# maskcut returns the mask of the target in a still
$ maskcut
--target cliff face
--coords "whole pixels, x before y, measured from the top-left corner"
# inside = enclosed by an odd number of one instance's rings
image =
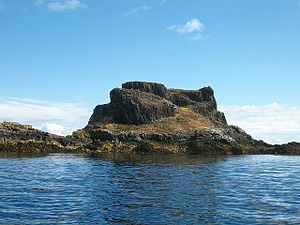
[[[104,123],[113,122],[125,124],[147,124],[166,117],[174,117],[177,109],[175,105],[163,98],[156,95],[151,94],[134,90],[122,89],[116,88],[111,91],[110,95],[111,99],[111,103],[103,105],[100,105],[96,107],[93,114],[90,119],[89,124],[100,123]]]
[[[59,136],[40,131],[29,126],[15,123],[0,123],[0,151],[32,152],[30,151],[52,152],[71,151],[93,153],[114,152],[139,153],[156,152],[206,154],[300,154],[300,143],[295,143],[284,145],[271,146],[262,141],[257,141],[240,128],[228,125],[223,113],[218,111],[213,89],[209,86],[196,90],[168,89],[163,84],[144,82],[127,82],[120,88],[113,89],[110,93],[111,103],[96,106],[92,115],[86,127],[76,131],[72,135],[65,137]]]
[[[122,85],[122,89],[117,88],[112,90],[110,94],[111,101],[109,104],[99,105],[95,108],[94,112],[89,121],[89,125],[99,123],[111,123],[134,124],[148,124],[167,117],[175,117],[179,107],[183,107],[188,108],[210,119],[214,124],[227,125],[225,117],[223,113],[217,111],[217,105],[212,88],[206,87],[199,90],[191,90],[167,89],[163,84],[144,82],[128,82]]]
[[[121,88],[115,88],[110,93],[111,102],[109,104],[99,105],[95,108],[87,126],[80,132],[84,132],[90,139],[93,144],[107,142],[115,144],[133,143],[135,149],[142,151],[146,149],[152,149],[158,148],[154,151],[165,148],[171,152],[179,152],[208,153],[214,154],[221,153],[235,154],[245,152],[249,149],[264,148],[268,146],[266,143],[252,139],[252,137],[239,128],[227,124],[226,119],[223,113],[218,111],[213,89],[210,87],[206,87],[196,90],[168,89],[162,84],[136,81],[123,84]]]

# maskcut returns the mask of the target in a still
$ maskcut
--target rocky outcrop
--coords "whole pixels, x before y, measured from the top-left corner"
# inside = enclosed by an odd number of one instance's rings
[[[169,100],[178,106],[183,107],[196,104],[199,103],[204,103],[211,102],[213,108],[217,109],[217,104],[214,96],[214,92],[212,88],[210,87],[205,87],[199,90],[190,90],[174,89],[170,89],[168,90],[167,99]]]
[[[257,141],[239,127],[228,125],[223,113],[218,111],[213,89],[209,86],[196,90],[168,89],[163,85],[157,83],[139,82],[135,81],[123,84],[121,88],[115,88],[110,93],[110,103],[96,106],[87,126],[81,130],[74,131],[72,135],[64,137],[37,130],[28,125],[21,125],[17,123],[0,123],[0,151],[31,152],[71,152],[101,153],[108,152],[146,153],[153,152],[203,154],[300,154],[300,143],[290,143],[286,145],[270,145],[262,141]]]
[[[125,124],[144,124],[151,123],[162,118],[175,116],[177,108],[175,105],[165,99],[155,95],[135,90],[132,90],[115,88],[111,91],[110,95],[111,99],[111,103],[105,105],[101,105],[96,107],[92,116],[88,124],[98,123],[102,123],[113,122]]]
[[[39,130],[34,128],[30,125],[24,125],[14,122],[4,122],[0,124],[0,151],[23,152],[48,152],[71,151],[87,143],[91,139],[87,139],[83,140],[75,136],[70,136],[66,137],[53,134]]]
[[[0,151],[21,152],[49,152],[54,151],[56,152],[65,148],[61,144],[65,139],[64,137],[52,134],[35,129],[30,125],[22,125],[18,123],[12,122],[4,122],[0,124]]]
[[[136,81],[132,82],[127,82],[121,85],[123,89],[134,90],[139,90],[139,91],[148,93],[160,96],[160,97],[164,98],[166,97],[167,89],[163,84],[156,83],[150,82],[145,82]]]
[[[156,95],[151,94],[143,92],[133,90],[121,89],[115,89],[111,91],[111,103],[115,113],[114,116],[114,120],[119,123],[130,124],[140,124],[151,123],[157,120],[167,117],[171,117],[175,116],[177,108],[174,104]]]
[[[191,90],[173,89],[169,89],[167,95],[167,99],[169,100],[176,105],[180,107],[189,107],[194,110],[194,111],[203,115],[211,119],[214,123],[218,124],[222,124],[226,125],[227,123],[225,117],[225,115],[217,110],[217,103],[215,98],[213,89],[210,87],[204,87],[204,88],[197,90]]]
[[[123,83],[122,88],[115,88],[110,92],[111,103],[97,106],[89,121],[89,124],[83,130],[89,137],[92,143],[101,143],[105,142],[114,143],[130,143],[137,148],[140,153],[143,146],[147,146],[148,151],[151,146],[168,146],[168,150],[172,152],[171,146],[181,146],[179,152],[202,153],[209,149],[209,153],[215,153],[223,148],[231,154],[237,153],[237,149],[244,149],[243,152],[248,152],[245,150],[258,148],[263,149],[270,147],[266,143],[255,140],[240,128],[233,126],[228,126],[224,114],[218,111],[213,89],[210,87],[205,87],[198,90],[167,89],[164,85],[156,83],[140,82],[134,82]],[[134,146],[129,149],[135,149]],[[152,143],[149,145],[144,143]]]
[[[97,123],[109,123],[138,124],[147,124],[168,117],[174,117],[177,111],[177,107],[187,107],[200,114],[210,119],[213,123],[227,125],[224,113],[217,111],[217,103],[215,98],[213,89],[211,87],[207,87],[197,90],[168,89],[162,84],[157,83],[141,82],[136,81],[122,84],[122,89],[118,88],[113,89],[110,94],[111,101],[109,104],[99,105],[94,109],[94,112],[89,121],[89,125]]]
[[[12,122],[2,122],[4,123],[0,123],[0,141],[23,141],[27,140],[40,141],[44,141],[49,142],[58,140],[64,138],[62,137],[57,135],[49,134],[51,133],[41,131],[37,129],[33,129],[31,125],[22,125],[18,123]]]
[[[300,143],[296,142],[289,142],[291,143],[280,145],[275,145],[273,149],[270,151],[268,151],[269,155],[270,153],[273,154],[290,155],[300,155]]]

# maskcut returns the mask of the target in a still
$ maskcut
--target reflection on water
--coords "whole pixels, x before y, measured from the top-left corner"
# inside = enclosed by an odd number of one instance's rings
[[[96,157],[89,157],[84,155],[66,154],[32,155],[0,154],[0,224],[160,224],[300,224],[300,157],[294,156],[246,156],[206,157],[194,155],[104,155]]]

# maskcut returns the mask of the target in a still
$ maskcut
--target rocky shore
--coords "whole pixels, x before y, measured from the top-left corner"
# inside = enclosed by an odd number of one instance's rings
[[[144,82],[127,82],[120,88],[113,89],[110,93],[111,103],[96,106],[86,127],[76,131],[72,135],[64,137],[37,130],[28,125],[5,122],[0,124],[0,151],[5,152],[62,152],[113,153],[117,152],[132,153],[149,153],[153,152],[162,153],[208,154],[212,155],[219,154],[289,154],[300,155],[300,143],[291,143],[283,145],[272,145],[254,139],[239,127],[228,125],[224,114],[217,110],[217,104],[212,87],[205,87],[198,90],[167,89],[163,84]]]

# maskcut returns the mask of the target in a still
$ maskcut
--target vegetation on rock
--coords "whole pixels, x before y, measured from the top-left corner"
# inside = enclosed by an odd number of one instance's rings
[[[300,154],[300,143],[291,143],[284,145],[270,145],[262,141],[257,141],[244,131],[236,126],[229,126],[223,113],[218,111],[213,89],[208,87],[197,90],[168,89],[162,84],[136,81],[123,84],[121,88],[114,88],[110,93],[111,103],[96,106],[87,126],[82,129],[74,131],[72,135],[64,137],[37,130],[28,125],[21,125],[17,123],[0,123],[0,151],[27,152],[76,152],[99,153],[117,152],[138,153],[165,153],[180,154],[184,153],[197,154]]]

